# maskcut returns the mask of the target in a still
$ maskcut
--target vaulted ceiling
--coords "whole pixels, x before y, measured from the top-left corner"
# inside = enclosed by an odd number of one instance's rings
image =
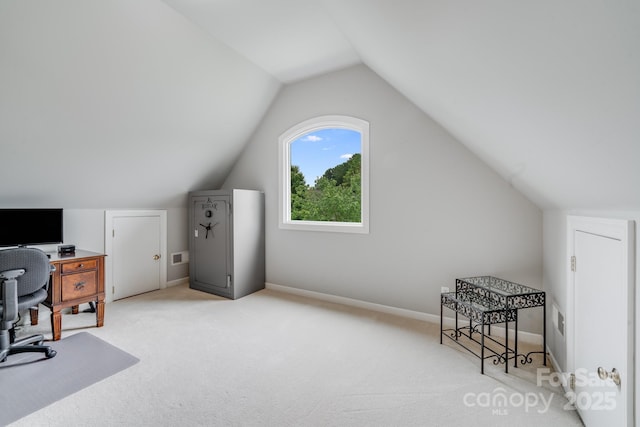
[[[0,139],[3,161],[2,204],[25,205],[58,201],[62,191],[69,202],[77,195],[95,191],[100,197],[84,199],[84,207],[150,207],[182,204],[185,190],[219,185],[282,85],[363,62],[433,118],[541,208],[640,209],[640,3],[627,0],[542,0],[538,1],[486,0],[143,0],[55,0],[2,0],[0,7]],[[72,190],[60,187],[60,179],[74,179],[78,186]],[[20,176],[21,186],[7,186],[6,176]],[[46,153],[39,160],[23,161],[36,151]],[[124,192],[129,182],[136,186],[136,192]],[[109,174],[109,181],[96,178]]]
[[[446,128],[463,143],[541,207],[616,209],[640,208],[640,14],[639,2],[584,0],[543,1],[406,0],[164,0],[168,4],[256,64],[285,83],[361,60]]]

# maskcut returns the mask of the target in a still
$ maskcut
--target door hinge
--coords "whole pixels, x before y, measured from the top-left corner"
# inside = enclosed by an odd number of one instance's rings
[[[112,238],[116,237],[115,236],[115,229],[112,229]]]
[[[576,378],[575,373],[571,373],[569,379],[569,386],[571,390],[575,390],[576,382]]]
[[[230,288],[231,286],[232,279],[231,275],[227,275],[227,283],[226,288]]]
[[[571,258],[571,270],[572,272],[576,272],[576,258],[577,257],[573,256]]]
[[[112,286],[112,295],[116,294],[115,293],[115,286]]]

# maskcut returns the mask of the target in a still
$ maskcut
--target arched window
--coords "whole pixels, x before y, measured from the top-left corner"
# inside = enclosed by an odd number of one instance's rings
[[[369,158],[368,153],[369,123],[363,120],[347,116],[322,116],[302,122],[283,133],[279,139],[280,160],[279,164],[280,192],[279,203],[280,207],[279,224],[281,228],[305,230],[362,233],[369,233]]]

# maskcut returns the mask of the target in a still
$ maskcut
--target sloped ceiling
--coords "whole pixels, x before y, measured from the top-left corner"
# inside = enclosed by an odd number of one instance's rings
[[[359,63],[361,58],[329,14],[330,10],[319,0],[214,0],[210,1],[194,0],[163,0],[187,17],[211,35],[225,43],[281,81],[290,82]]]
[[[351,52],[437,121],[541,208],[640,209],[640,3],[623,0],[567,0],[559,1],[465,0],[164,0],[174,8],[285,83],[324,70],[313,66],[320,63],[337,67],[354,60]]]
[[[640,3],[626,0],[455,1],[443,0],[148,0],[3,0],[0,4],[0,138],[2,162],[0,204],[12,206],[49,205],[86,208],[170,207],[183,205],[188,190],[218,187],[283,84],[362,62],[383,77],[542,208],[640,209]]]
[[[282,85],[279,81],[223,43],[213,38],[159,0],[1,0],[0,10],[0,206],[36,206],[73,208],[165,208],[186,205],[187,192],[196,189],[219,188],[243,146]]]

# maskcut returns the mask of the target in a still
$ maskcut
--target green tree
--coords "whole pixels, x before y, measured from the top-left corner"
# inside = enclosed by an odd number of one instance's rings
[[[298,166],[291,166],[291,220],[298,220],[345,222],[361,222],[361,154],[355,154],[350,159],[343,163],[327,170],[321,177],[316,180],[313,187],[307,186]]]
[[[309,214],[308,204],[306,199],[308,188],[303,174],[300,170],[298,166],[292,165],[291,168],[291,192],[290,190],[291,198],[291,220],[304,220]]]
[[[337,186],[346,185],[350,185],[349,176],[354,175],[360,176],[361,162],[361,154],[354,154],[350,159],[345,162],[327,170],[322,177],[335,180]]]
[[[361,220],[360,207],[360,199],[359,184],[356,189],[348,185],[337,185],[336,180],[328,179],[323,176],[317,180],[315,187],[312,191],[312,195],[310,207],[310,212],[314,220],[319,221],[354,222],[358,222]]]

